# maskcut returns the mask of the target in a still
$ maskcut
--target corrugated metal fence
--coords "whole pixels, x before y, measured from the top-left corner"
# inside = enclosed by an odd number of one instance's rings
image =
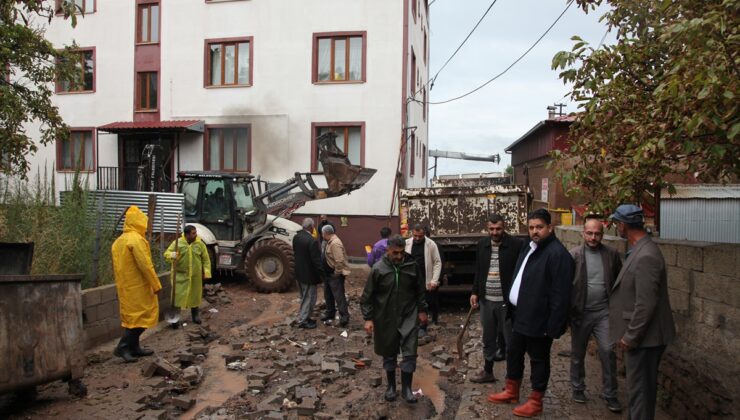
[[[665,199],[661,201],[660,238],[670,239],[727,243],[740,243],[740,199]]]
[[[180,193],[147,192],[112,190],[88,191],[89,209],[97,209],[93,221],[100,219],[105,223],[113,223],[118,221],[116,230],[122,230],[123,224],[122,214],[130,205],[136,205],[151,218],[153,216],[148,214],[148,202],[151,195],[156,196],[156,205],[152,222],[152,232],[177,233],[177,216],[183,212],[184,195]],[[60,194],[60,198],[63,202],[71,192],[65,191]]]

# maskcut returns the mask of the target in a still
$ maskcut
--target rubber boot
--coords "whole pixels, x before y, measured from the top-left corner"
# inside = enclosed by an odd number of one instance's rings
[[[144,328],[135,328],[132,332],[133,337],[132,341],[131,352],[135,357],[144,357],[153,355],[154,351],[150,349],[146,348],[142,348],[140,345],[140,337],[144,331]]]
[[[516,416],[521,417],[527,417],[527,418],[536,416],[542,413],[543,409],[542,400],[544,392],[533,390],[530,394],[528,400],[523,404],[513,409],[512,413]]]
[[[132,350],[131,346],[133,334],[133,331],[130,329],[124,329],[122,337],[113,352],[114,356],[120,357],[127,363],[135,362],[139,359],[132,354]]]
[[[404,400],[408,403],[417,403],[417,398],[413,394],[413,392],[411,388],[412,384],[413,374],[412,372],[405,372],[401,372],[402,385],[402,389],[401,394]]]
[[[384,395],[384,399],[389,402],[395,401],[396,397],[396,379],[395,370],[391,371],[386,371],[387,383],[387,388]]]
[[[501,404],[518,403],[519,399],[519,395],[521,383],[521,380],[513,380],[507,378],[505,383],[505,387],[502,392],[489,394],[488,401],[497,404]]]
[[[196,324],[200,324],[203,322],[202,321],[199,315],[199,308],[195,307],[196,308],[191,308],[191,314],[192,322]]]

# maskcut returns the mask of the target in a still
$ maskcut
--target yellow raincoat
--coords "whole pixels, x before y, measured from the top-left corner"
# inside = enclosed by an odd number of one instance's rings
[[[124,328],[152,328],[158,323],[159,310],[157,293],[161,288],[161,284],[152,264],[149,242],[145,238],[148,218],[138,207],[132,206],[126,211],[123,233],[112,245],[112,258],[115,280],[119,301],[121,324]]]
[[[209,257],[206,246],[198,236],[190,245],[183,234],[178,240],[171,243],[164,254],[167,262],[171,264],[173,262],[172,253],[175,252],[175,244],[177,241],[177,246],[179,250],[175,271],[176,275],[175,300],[175,306],[181,308],[196,308],[201,304],[202,298],[203,278],[207,279],[211,278],[211,266]]]

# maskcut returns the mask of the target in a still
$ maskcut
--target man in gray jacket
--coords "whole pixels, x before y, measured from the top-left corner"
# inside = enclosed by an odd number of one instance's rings
[[[610,320],[610,339],[621,349],[625,351],[626,373],[629,391],[629,418],[634,419],[649,420],[654,418],[657,393],[657,377],[660,360],[667,345],[675,337],[675,329],[667,289],[667,277],[663,254],[644,229],[643,213],[641,209],[634,205],[627,204],[619,206],[610,218],[615,221],[619,235],[626,239],[630,248],[621,271],[614,284],[609,306]]]
[[[609,299],[612,288],[622,266],[618,251],[601,243],[605,228],[597,216],[587,216],[582,231],[584,244],[570,250],[575,262],[575,275],[571,297],[571,369],[570,374],[574,402],[583,403],[587,401],[585,394],[585,371],[584,360],[589,338],[593,335],[596,340],[602,368],[602,395],[610,411],[618,413],[622,408],[617,398],[616,355],[609,337]]]

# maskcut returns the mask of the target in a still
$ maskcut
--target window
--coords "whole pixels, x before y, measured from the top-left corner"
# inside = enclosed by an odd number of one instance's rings
[[[58,79],[56,86],[57,93],[84,92],[94,92],[95,88],[95,51],[93,47],[89,49],[82,49],[74,52],[75,68],[77,75],[74,80]]]
[[[366,33],[361,31],[356,33],[314,34],[313,55],[313,83],[352,82],[366,81]]]
[[[423,59],[426,66],[427,62],[428,56],[428,52],[427,35],[426,30],[423,30]]]
[[[422,178],[426,178],[428,172],[427,165],[427,156],[426,145],[422,145],[422,154],[423,152],[422,159]]]
[[[422,112],[422,116],[424,121],[426,121],[427,115],[427,91],[425,86],[424,88],[422,88],[423,97],[422,108],[423,106]]]
[[[416,56],[412,47],[411,52],[411,61],[409,83],[409,89],[411,96],[415,96],[416,90],[415,91],[416,73]]]
[[[235,39],[237,38],[219,40],[206,40],[206,66],[207,70],[206,79],[206,86],[250,86],[252,82],[252,55],[251,51],[252,45],[252,37]]]
[[[414,177],[415,173],[415,169],[416,151],[416,138],[414,132],[413,134],[412,132],[410,142],[411,140],[410,165],[410,176]]]
[[[94,140],[93,129],[71,129],[70,136],[67,140],[57,140],[56,144],[57,150],[57,171],[73,171],[77,170],[84,171],[95,171],[94,160]]]
[[[159,5],[155,3],[153,4],[141,4],[138,6],[137,17],[137,43],[159,43]]]
[[[96,0],[66,0],[67,1],[71,1],[75,4],[76,8],[76,13],[86,14],[95,12]],[[65,0],[60,0],[56,0],[56,14],[62,14],[63,12],[62,7]]]
[[[251,129],[249,125],[241,126],[233,126],[226,125],[222,126],[209,126],[206,131],[206,148],[205,152],[206,160],[205,164],[206,170],[223,170],[241,172],[249,172],[251,169]]]
[[[137,111],[156,111],[158,107],[158,72],[143,72],[137,74]]]
[[[312,154],[312,171],[321,171],[322,167],[318,159],[318,146],[316,143],[316,138],[329,131],[334,132],[337,136],[335,140],[338,148],[345,153],[352,164],[357,165],[364,166],[364,140],[365,136],[364,129],[364,122],[357,122],[353,123],[316,123],[312,124],[312,143],[313,147]]]

